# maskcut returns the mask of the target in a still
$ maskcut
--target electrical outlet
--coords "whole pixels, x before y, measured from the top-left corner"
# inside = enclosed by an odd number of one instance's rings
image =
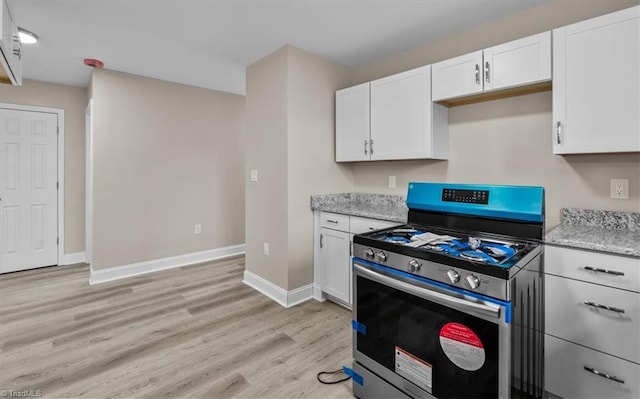
[[[388,184],[389,188],[396,188],[396,176],[389,176],[388,180]]]
[[[201,224],[195,224],[194,227],[194,234],[201,234],[202,232],[202,228]]]
[[[257,169],[254,169],[250,170],[250,181],[253,182],[257,182],[258,180],[258,171]]]
[[[269,243],[267,242],[263,242],[263,255],[265,256],[269,256]]]
[[[617,199],[629,199],[629,179],[610,179],[610,197]]]

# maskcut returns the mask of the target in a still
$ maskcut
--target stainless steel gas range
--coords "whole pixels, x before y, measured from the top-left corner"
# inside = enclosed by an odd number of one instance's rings
[[[355,236],[353,270],[353,369],[345,368],[353,377],[353,393],[360,398],[541,398],[543,393],[543,334],[542,239],[544,232],[544,190],[540,187],[450,184],[443,183],[410,183],[407,196],[408,224]]]

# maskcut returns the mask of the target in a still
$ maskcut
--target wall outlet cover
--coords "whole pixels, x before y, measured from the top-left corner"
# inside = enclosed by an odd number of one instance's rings
[[[610,179],[610,197],[616,199],[629,199],[629,179]]]
[[[258,171],[257,169],[254,169],[250,170],[250,181],[253,182],[257,182],[258,180]]]
[[[389,176],[388,183],[389,188],[396,188],[396,176]]]

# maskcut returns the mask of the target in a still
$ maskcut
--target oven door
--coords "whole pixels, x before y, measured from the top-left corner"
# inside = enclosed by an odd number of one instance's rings
[[[355,361],[409,396],[419,398],[509,398],[510,341],[509,319],[511,310],[509,303],[481,297],[394,269],[354,258],[353,353]]]

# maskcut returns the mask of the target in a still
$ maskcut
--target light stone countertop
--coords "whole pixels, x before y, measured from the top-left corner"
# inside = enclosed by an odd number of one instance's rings
[[[586,249],[619,255],[626,255],[640,258],[640,213],[563,208],[562,213],[562,223],[547,234],[545,238],[546,244],[582,249]]]
[[[406,200],[405,196],[368,193],[340,193],[336,194],[312,195],[310,203],[311,209],[348,215],[395,222],[402,223],[406,223],[408,210],[406,206]]]

